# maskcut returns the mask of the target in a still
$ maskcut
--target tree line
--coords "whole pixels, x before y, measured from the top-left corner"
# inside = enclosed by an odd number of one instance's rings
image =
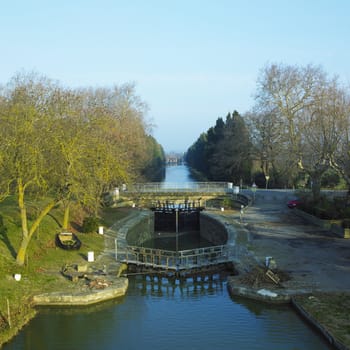
[[[197,140],[186,152],[185,159],[189,166],[205,176],[206,179],[212,181],[226,181],[236,183],[249,180],[252,163],[251,154],[251,143],[248,128],[242,116],[236,111],[232,112],[227,115],[225,120],[218,118],[214,127],[209,128],[207,132],[201,134]]]
[[[64,208],[63,229],[68,229],[70,208],[73,201],[91,213],[96,213],[101,204],[102,195],[117,186],[131,181],[160,180],[164,174],[165,155],[163,150],[151,134],[151,125],[145,121],[147,106],[136,93],[133,84],[126,84],[109,88],[69,88],[36,73],[20,73],[0,88],[0,200],[12,195],[16,195],[21,218],[22,240],[17,255],[17,263],[23,265],[30,240],[44,217],[58,204]],[[28,218],[28,205],[34,201],[37,209],[35,217]]]
[[[338,77],[330,77],[322,67],[311,65],[301,66],[272,63],[265,66],[259,73],[255,95],[255,103],[252,109],[242,116],[237,112],[229,113],[225,121],[221,118],[217,118],[216,125],[201,135],[187,151],[186,160],[190,167],[203,174],[210,180],[227,181],[236,183],[243,182],[249,185],[254,181],[261,186],[265,186],[267,181],[270,187],[288,187],[309,186],[312,190],[315,199],[319,198],[322,181],[336,177],[341,178],[350,189],[350,106],[349,89],[340,82]]]

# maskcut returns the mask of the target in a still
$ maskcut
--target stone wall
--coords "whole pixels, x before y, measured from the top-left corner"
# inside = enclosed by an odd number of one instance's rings
[[[228,237],[227,231],[223,223],[220,222],[211,217],[210,217],[204,213],[201,213],[200,218],[200,232],[201,236],[210,242],[214,245],[222,245],[226,244]]]
[[[308,222],[318,226],[324,229],[328,230],[341,237],[344,237],[344,229],[342,226],[342,220],[326,220],[320,219],[310,214],[296,208],[294,208],[293,211],[297,216],[301,217],[307,221]]]

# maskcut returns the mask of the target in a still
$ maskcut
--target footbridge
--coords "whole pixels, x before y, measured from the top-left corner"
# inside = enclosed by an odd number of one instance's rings
[[[119,253],[116,250],[116,259],[127,264],[132,264],[140,267],[151,268],[159,270],[173,271],[180,272],[186,270],[191,270],[231,262],[234,257],[234,247],[227,245],[220,245],[201,248],[197,248],[188,250],[174,251],[141,247],[131,246],[126,246],[123,251]]]
[[[248,200],[246,196],[242,195],[238,186],[233,186],[233,183],[227,182],[185,182],[181,183],[157,182],[151,182],[149,183],[145,183],[123,184],[120,188],[116,188],[113,194],[114,200],[122,199],[132,201],[141,206],[150,206],[155,202],[159,200],[166,200],[175,201],[179,200],[183,201],[185,197],[189,201],[201,201],[206,208],[206,201],[211,200],[215,198],[222,199],[228,196],[234,198],[236,202],[245,206],[248,204]]]
[[[204,193],[221,194],[232,193],[237,190],[232,183],[224,182],[184,182],[180,183],[158,182],[153,182],[149,183],[138,183],[122,186],[122,192],[126,194],[129,193],[133,194],[138,193],[179,193],[195,193],[193,194]]]

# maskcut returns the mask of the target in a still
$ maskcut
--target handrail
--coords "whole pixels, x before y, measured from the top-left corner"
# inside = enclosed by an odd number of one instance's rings
[[[232,192],[232,183],[222,182],[191,182],[179,183],[157,182],[152,182],[150,183],[139,183],[126,185],[123,190],[124,192],[129,193],[142,192],[140,193],[155,192],[184,192],[188,191],[193,192],[218,192],[223,193],[228,192]]]
[[[221,245],[217,246],[213,246],[179,251],[174,251],[150,248],[134,246],[125,246],[122,254],[124,257],[120,261],[127,263],[133,263],[139,265],[149,266],[169,270],[179,270],[198,267],[207,266],[219,263],[230,261],[232,256],[231,246],[226,245]],[[116,254],[116,259],[118,260],[117,252]]]

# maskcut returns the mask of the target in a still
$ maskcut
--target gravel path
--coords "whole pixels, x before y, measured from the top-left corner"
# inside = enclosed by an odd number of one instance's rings
[[[263,263],[268,255],[275,259],[278,268],[287,272],[292,276],[291,280],[283,284],[286,288],[294,290],[319,291],[350,291],[350,239],[341,238],[324,229],[308,223],[293,213],[293,209],[289,209],[286,205],[287,200],[294,195],[289,191],[270,191],[257,191],[254,204],[244,210],[242,221],[239,213],[224,214],[229,218],[239,223],[240,233],[247,236],[247,247],[257,260]]]

